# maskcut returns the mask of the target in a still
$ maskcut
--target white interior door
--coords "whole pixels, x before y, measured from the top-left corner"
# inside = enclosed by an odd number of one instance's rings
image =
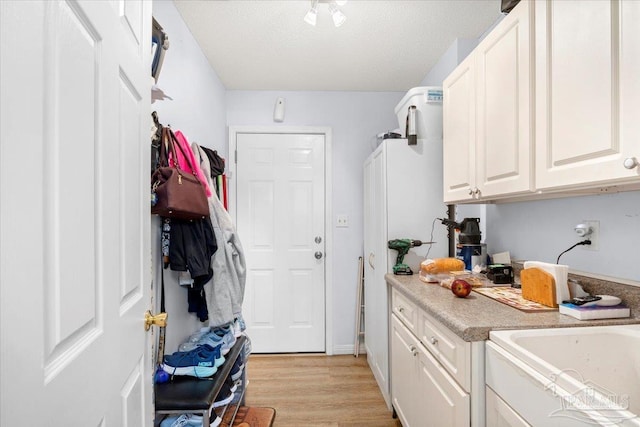
[[[314,134],[272,134],[238,133],[236,138],[237,158],[237,228],[246,253],[247,275],[243,312],[254,352],[325,352],[325,241],[324,158],[325,136]]]
[[[143,328],[143,314],[150,306],[149,197],[150,35],[151,3],[144,1],[0,1],[1,42],[0,249],[0,305],[1,309],[0,334],[0,425],[99,426],[152,426],[150,338]]]

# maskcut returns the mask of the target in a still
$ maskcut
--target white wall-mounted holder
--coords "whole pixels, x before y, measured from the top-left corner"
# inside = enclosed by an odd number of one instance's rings
[[[274,109],[274,121],[277,122],[282,122],[284,121],[285,109],[285,99],[281,97],[277,97]]]

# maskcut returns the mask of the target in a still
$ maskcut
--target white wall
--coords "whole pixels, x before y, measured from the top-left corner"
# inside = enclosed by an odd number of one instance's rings
[[[226,149],[226,131],[225,88],[210,65],[172,2],[167,0],[153,0],[153,15],[167,33],[170,43],[157,85],[174,100],[155,101],[152,105],[152,109],[158,112],[160,122],[165,125],[170,124],[174,130],[181,130],[189,140],[217,150]],[[192,332],[202,325],[195,315],[187,312],[187,292],[177,284],[177,274],[167,269],[165,273],[166,307],[169,314],[166,338],[166,352],[170,353],[176,350],[178,345]],[[157,239],[152,243],[154,264],[159,264],[159,221],[156,217],[152,222],[152,234]],[[155,275],[154,283],[160,287],[159,269]]]
[[[442,82],[453,70],[477,45],[479,41],[478,39],[456,39],[445,52],[442,56],[418,86],[442,86]]]
[[[637,281],[640,281],[640,267],[638,263],[638,247],[640,243],[640,191],[625,193],[565,198],[561,199],[492,205],[487,205],[488,229],[487,245],[489,253],[509,250],[513,258],[524,260],[536,260],[555,263],[558,255],[564,250],[581,240],[574,232],[574,226],[584,220],[600,220],[599,251],[592,251],[580,246],[561,256],[560,263],[569,265],[570,269]]]
[[[348,228],[333,228],[333,247],[327,251],[333,262],[333,336],[335,353],[347,353],[352,350],[354,342],[355,306],[358,257],[363,253],[363,163],[375,146],[375,134],[399,127],[393,110],[405,93],[393,92],[372,93],[366,92],[282,92],[260,91],[227,91],[227,125],[294,126],[329,126],[332,130],[332,180],[331,199],[334,225],[338,214],[347,214],[350,222]],[[281,124],[273,124],[273,113],[275,102],[278,96],[286,98],[285,121]]]

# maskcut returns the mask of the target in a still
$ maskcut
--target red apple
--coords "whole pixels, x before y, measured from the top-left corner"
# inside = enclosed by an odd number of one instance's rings
[[[452,282],[451,289],[454,294],[458,297],[463,298],[469,295],[473,287],[466,281],[462,279],[457,279]]]

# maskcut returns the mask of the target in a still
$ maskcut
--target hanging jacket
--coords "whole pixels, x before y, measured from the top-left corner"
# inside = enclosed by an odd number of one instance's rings
[[[214,271],[214,276],[212,282],[212,289],[207,298],[210,321],[210,326],[218,326],[231,322],[241,315],[246,281],[246,266],[244,252],[231,217],[225,209],[215,193],[209,199],[211,222],[217,239],[218,247],[212,258],[212,267]],[[191,146],[200,161],[200,165],[206,177],[210,177],[210,166],[208,157],[202,148],[195,143]]]
[[[212,193],[211,188],[207,179],[200,166],[200,162],[197,161],[187,139],[181,131],[177,130],[173,132],[176,138],[175,142],[180,146],[176,148],[177,163],[179,168],[189,173],[194,173],[195,175],[202,184],[204,186],[207,197],[210,197]],[[169,153],[169,160],[170,166],[176,165],[172,153]]]
[[[169,260],[171,269],[175,271],[188,271],[193,281],[193,285],[187,288],[188,311],[196,313],[201,322],[208,320],[208,306],[204,286],[210,282],[213,275],[213,270],[211,263],[213,254],[217,252],[217,240],[209,217],[201,220],[187,220],[171,219],[170,226]]]

